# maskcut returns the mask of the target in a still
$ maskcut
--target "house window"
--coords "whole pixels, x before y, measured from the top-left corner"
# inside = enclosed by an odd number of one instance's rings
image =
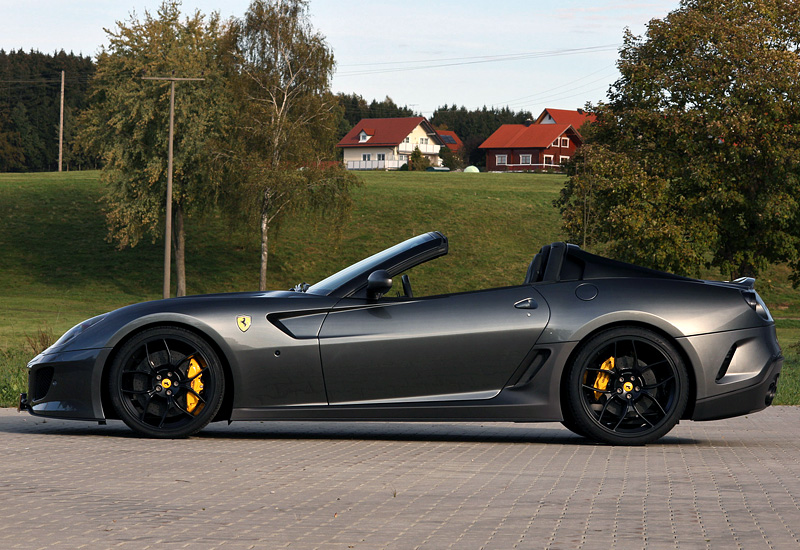
[[[554,158],[553,155],[544,155],[544,164],[547,165],[552,165],[553,163]]]
[[[531,155],[529,154],[521,154],[520,157],[520,164],[526,165],[530,165],[531,163]]]
[[[370,136],[368,135],[362,129],[362,131],[359,135],[359,142],[361,143],[365,142],[369,140]]]
[[[560,163],[563,164],[570,160],[569,159],[571,157],[562,155],[561,157],[560,155]]]
[[[410,143],[410,137],[406,137],[404,140],[404,143]]]
[[[367,153],[363,154],[362,155],[362,161],[370,161],[371,159],[371,154]]]
[[[385,154],[383,153],[378,153],[377,156],[377,160],[380,161],[385,161]]]
[[[403,154],[402,154],[398,156],[399,160],[399,161],[403,162],[407,161],[407,155]]]
[[[507,165],[507,155],[496,155],[496,165]]]
[[[561,137],[560,140],[560,145],[562,148],[565,147],[569,147],[570,143],[569,138],[565,137]]]
[[[552,144],[551,146],[554,147],[558,147],[559,145],[559,138],[556,138]]]
[[[427,145],[429,142],[429,138],[425,138],[421,137],[419,139],[419,144],[422,145]]]

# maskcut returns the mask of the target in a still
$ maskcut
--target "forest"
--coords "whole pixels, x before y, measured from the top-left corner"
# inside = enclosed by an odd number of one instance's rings
[[[79,133],[81,122],[80,116],[91,100],[91,82],[96,69],[94,61],[91,57],[61,51],[51,54],[34,51],[0,51],[0,172],[33,172],[58,170],[58,149],[61,71],[65,72],[63,158],[63,171],[100,168],[101,161],[96,155],[80,146],[76,138]],[[470,110],[463,106],[445,104],[434,112],[430,120],[436,128],[455,131],[463,141],[462,159],[464,164],[484,165],[484,155],[478,146],[502,124],[520,124],[533,115],[526,111],[515,112],[507,108],[486,107]],[[336,95],[340,106],[338,140],[363,118],[380,118],[418,116],[410,107],[397,105],[388,95],[382,100],[368,100],[356,93],[340,93]]]
[[[36,51],[25,52],[21,50],[6,52],[0,48],[0,172],[45,171],[54,171],[58,169],[61,71],[65,74],[63,157],[63,170],[72,170],[98,167],[98,159],[79,150],[75,145],[78,115],[87,106],[90,81],[96,67],[90,57],[60,51],[53,54],[47,54]]]

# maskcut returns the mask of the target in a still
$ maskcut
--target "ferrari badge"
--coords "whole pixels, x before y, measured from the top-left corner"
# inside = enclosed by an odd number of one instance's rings
[[[251,324],[251,316],[247,315],[239,315],[237,318],[237,325],[241,332],[246,332],[250,328]]]

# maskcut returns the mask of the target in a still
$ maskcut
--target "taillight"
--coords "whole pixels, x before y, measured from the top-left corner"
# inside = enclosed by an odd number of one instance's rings
[[[772,319],[768,309],[758,294],[752,290],[743,290],[741,292],[744,299],[749,306],[764,320],[771,321]]]

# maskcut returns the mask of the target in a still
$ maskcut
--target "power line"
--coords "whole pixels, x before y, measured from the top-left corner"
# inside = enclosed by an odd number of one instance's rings
[[[613,64],[602,67],[603,68],[561,85],[532,94],[500,102],[498,104],[513,104],[528,100],[563,88],[571,87],[584,80],[601,72],[606,71],[614,66]],[[600,79],[590,82],[592,83],[606,78],[611,75],[606,75]]]
[[[524,53],[456,58],[443,58],[431,60],[384,62],[369,64],[349,65],[356,66],[407,65],[414,63],[421,63],[420,65],[408,67],[399,66],[346,72],[337,72],[335,76],[356,76],[398,72],[403,72],[446,67],[490,63],[525,60],[574,55],[607,51],[617,51],[619,43],[581,48],[574,48]]]

